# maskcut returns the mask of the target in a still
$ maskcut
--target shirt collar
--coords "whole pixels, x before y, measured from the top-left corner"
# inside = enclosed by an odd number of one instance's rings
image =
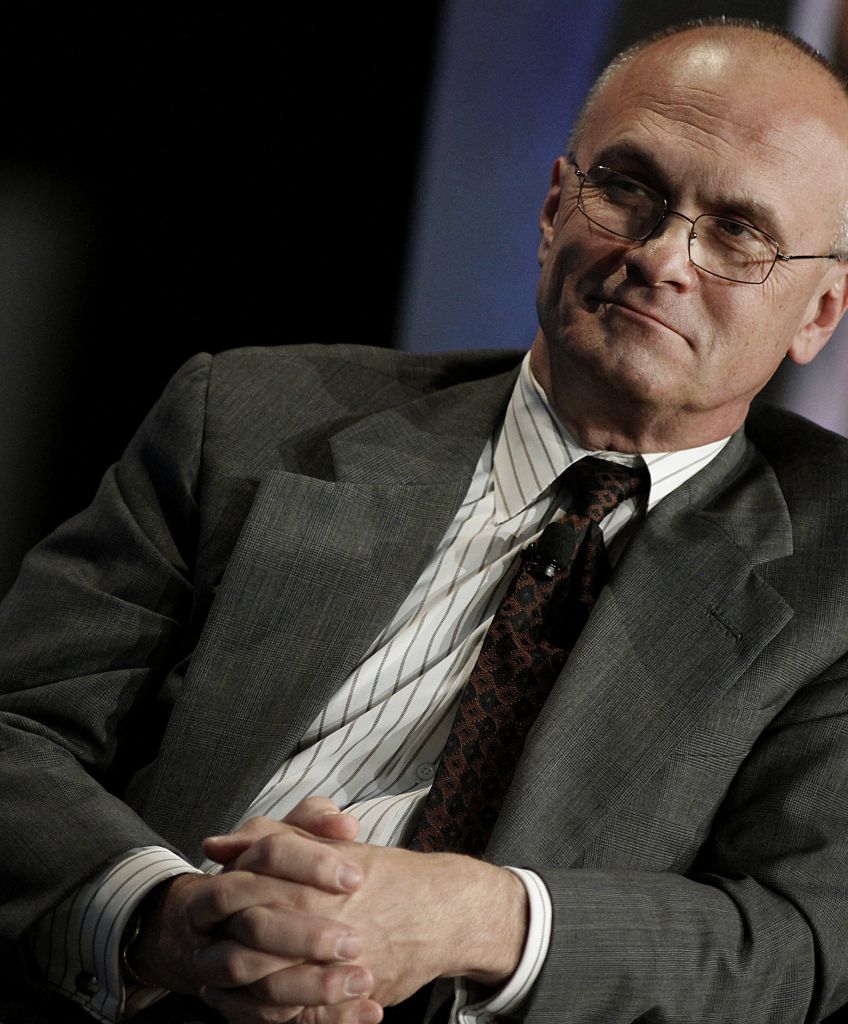
[[[495,447],[493,466],[495,513],[498,521],[505,521],[522,512],[553,486],[568,467],[585,456],[590,455],[632,466],[646,465],[651,479],[647,505],[648,510],[711,461],[726,444],[729,438],[694,448],[679,451],[637,454],[583,449],[561,423],[551,407],[544,392],[531,372],[529,351],[522,362],[520,373],[508,405],[503,425]]]

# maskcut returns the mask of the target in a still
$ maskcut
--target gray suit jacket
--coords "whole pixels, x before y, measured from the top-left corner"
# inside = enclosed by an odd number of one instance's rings
[[[307,346],[196,357],[177,375],[117,466],[108,472],[92,506],[35,548],[0,613],[0,791],[4,806],[0,930],[6,944],[108,860],[133,846],[164,842],[198,861],[200,838],[229,828],[401,604],[457,509],[485,440],[499,423],[516,375],[517,353],[416,356],[360,348]],[[786,1022],[818,1020],[848,1000],[848,690],[843,679],[848,636],[848,443],[786,413],[757,412],[716,460],[652,511],[620,561],[530,737],[486,856],[497,862],[532,867],[546,880],[555,906],[552,950],[521,1017],[530,1022]]]

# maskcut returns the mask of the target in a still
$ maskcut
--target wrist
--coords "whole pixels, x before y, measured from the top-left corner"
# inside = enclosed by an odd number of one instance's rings
[[[178,940],[168,922],[168,909],[175,895],[182,887],[202,877],[189,872],[167,879],[146,894],[129,921],[124,933],[121,952],[122,975],[125,982],[155,988],[175,989],[171,976],[179,953]]]
[[[451,961],[441,972],[442,977],[462,976],[478,984],[491,987],[499,986],[509,979],[518,967],[525,946],[529,921],[529,902],[524,884],[513,872],[474,858],[451,854],[430,856],[444,856],[449,863],[444,864],[450,883],[441,890],[441,899],[446,903],[452,931],[452,941],[444,946],[451,951]],[[445,892],[451,893],[446,901]]]

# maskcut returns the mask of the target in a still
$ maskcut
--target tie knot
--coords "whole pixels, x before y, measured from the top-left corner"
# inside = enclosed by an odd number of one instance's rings
[[[622,502],[645,492],[648,486],[648,473],[646,467],[629,467],[613,462],[593,457],[586,457],[569,467],[564,476],[572,491],[572,499],[569,503],[569,509],[597,523]]]

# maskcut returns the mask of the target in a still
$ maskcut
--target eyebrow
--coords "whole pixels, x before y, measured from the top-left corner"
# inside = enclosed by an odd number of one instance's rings
[[[774,207],[757,199],[745,191],[734,194],[723,193],[720,197],[708,201],[705,212],[748,221],[752,227],[756,227],[772,236],[783,247],[779,213]],[[641,169],[652,179],[658,183],[657,191],[664,194],[675,191],[662,165],[657,162],[653,156],[639,145],[623,142],[603,148],[593,159],[593,165],[600,164],[618,169],[616,164],[622,162],[637,165],[637,169],[622,169],[622,173],[639,174]]]
[[[712,205],[715,210],[729,217],[736,219],[741,217],[755,227],[765,232],[771,236],[783,247],[777,211],[771,206],[760,201],[747,194],[739,194],[737,197],[726,196]]]

